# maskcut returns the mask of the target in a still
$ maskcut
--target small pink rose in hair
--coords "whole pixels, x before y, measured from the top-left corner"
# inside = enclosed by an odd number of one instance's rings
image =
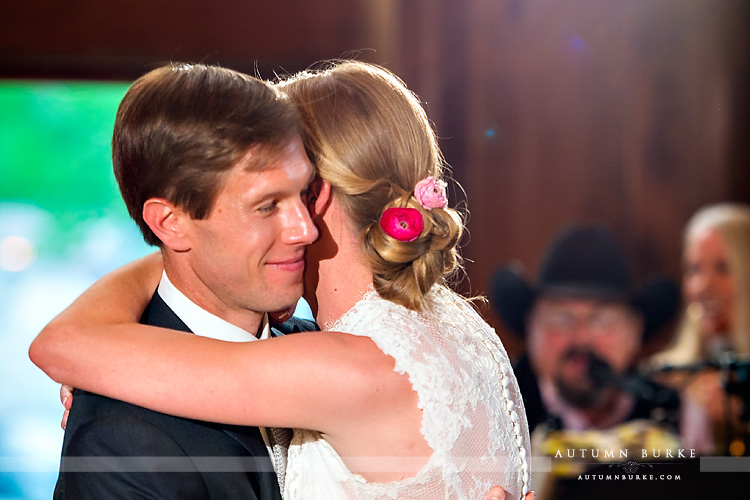
[[[445,208],[448,204],[446,192],[446,188],[447,184],[443,181],[436,180],[432,175],[418,182],[415,186],[414,197],[427,210],[434,208]]]
[[[417,239],[423,230],[423,220],[422,215],[416,208],[401,208],[395,207],[385,210],[380,219],[380,225],[382,229],[387,235],[404,242],[411,242]]]

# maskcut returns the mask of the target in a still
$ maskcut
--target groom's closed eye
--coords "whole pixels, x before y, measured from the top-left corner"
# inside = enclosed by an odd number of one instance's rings
[[[264,214],[269,214],[273,212],[274,212],[278,205],[277,201],[273,201],[273,202],[267,204],[259,208],[258,211]]]

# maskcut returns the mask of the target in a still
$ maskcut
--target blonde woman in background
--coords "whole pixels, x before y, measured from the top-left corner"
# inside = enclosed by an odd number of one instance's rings
[[[750,354],[750,206],[732,203],[725,203],[705,207],[697,212],[686,225],[683,244],[683,295],[686,306],[680,326],[672,346],[652,359],[657,366],[666,365],[677,367],[694,366],[698,363],[719,362],[731,355],[741,358]],[[681,388],[685,404],[682,435],[689,441],[686,445],[697,448],[705,453],[730,451],[734,454],[742,454],[744,445],[737,439],[740,428],[738,397],[726,395],[719,370],[710,369],[693,374],[677,373],[669,376],[671,382]],[[728,450],[734,441],[735,449]]]

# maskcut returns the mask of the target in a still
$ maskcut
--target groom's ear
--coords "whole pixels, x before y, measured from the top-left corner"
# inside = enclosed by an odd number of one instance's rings
[[[165,246],[175,251],[186,251],[190,249],[190,243],[183,228],[184,220],[189,215],[167,200],[159,198],[150,198],[144,204],[142,212],[144,221]]]

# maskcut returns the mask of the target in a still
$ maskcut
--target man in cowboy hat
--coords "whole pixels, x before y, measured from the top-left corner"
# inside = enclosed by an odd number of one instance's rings
[[[561,233],[551,245],[541,266],[537,285],[528,284],[513,268],[502,269],[493,277],[492,292],[495,308],[511,330],[526,337],[528,354],[516,366],[516,373],[525,402],[530,430],[543,422],[553,429],[577,430],[610,428],[623,422],[641,418],[666,420],[674,423],[679,402],[676,393],[634,374],[633,364],[645,338],[659,329],[676,311],[679,299],[678,286],[666,279],[654,280],[637,292],[633,288],[629,271],[622,252],[609,231],[601,227],[571,227]]]

